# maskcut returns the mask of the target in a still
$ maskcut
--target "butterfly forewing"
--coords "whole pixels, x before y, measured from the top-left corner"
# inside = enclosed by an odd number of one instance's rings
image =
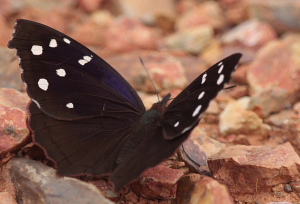
[[[165,139],[172,139],[181,135],[196,125],[199,121],[203,112],[207,109],[210,101],[215,98],[219,91],[223,89],[225,84],[229,82],[232,72],[234,71],[241,56],[241,54],[233,54],[212,66],[212,67],[203,73],[198,77],[175,98],[170,104],[167,108],[163,116],[162,123],[164,130],[164,135]]]
[[[114,116],[116,112],[125,115],[130,114],[138,116],[145,111],[142,102],[134,90],[112,67],[94,53],[71,38],[49,27],[35,22],[24,20],[19,20],[16,25],[13,37],[9,44],[9,48],[15,48],[21,60],[20,64],[23,70],[22,78],[27,85],[28,94],[43,112],[56,119],[73,120],[98,116]]]
[[[12,40],[7,44],[11,48],[15,48],[20,59],[20,65],[22,69],[22,78],[27,86],[27,91],[32,100],[29,107],[30,118],[29,123],[33,133],[33,140],[39,145],[46,150],[47,155],[53,160],[58,167],[58,173],[65,175],[83,174],[87,173],[96,174],[110,173],[115,167],[117,157],[134,125],[145,111],[143,103],[134,90],[111,66],[91,51],[71,38],[49,27],[35,22],[24,20],[18,20],[15,29]]]

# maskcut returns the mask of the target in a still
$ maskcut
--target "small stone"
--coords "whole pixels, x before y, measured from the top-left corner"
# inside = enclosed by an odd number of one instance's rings
[[[210,42],[213,36],[213,30],[211,26],[201,26],[194,28],[186,29],[182,31],[179,31],[165,38],[164,43],[169,49],[177,50],[181,50],[192,54],[197,54],[201,53]]]
[[[176,203],[182,203],[197,204],[208,203],[229,204],[233,204],[233,201],[226,187],[210,177],[202,176],[198,174],[189,174],[182,177],[178,183],[177,193],[176,199]]]
[[[230,101],[226,106],[222,113],[220,115],[220,121],[219,125],[220,131],[221,133],[226,135],[229,134],[255,134],[260,135],[264,137],[268,136],[269,133],[271,129],[268,125],[263,123],[262,119],[258,117],[255,113],[249,110],[244,109],[240,104],[235,101]]]

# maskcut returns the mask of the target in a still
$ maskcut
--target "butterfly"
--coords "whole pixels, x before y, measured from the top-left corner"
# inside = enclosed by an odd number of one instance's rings
[[[22,71],[22,79],[26,85],[28,94],[31,99],[28,107],[29,111],[29,127],[32,133],[33,142],[38,145],[44,150],[47,157],[53,161],[59,175],[73,176],[80,175],[109,175],[116,191],[120,191],[121,188],[135,179],[145,170],[158,164],[172,155],[183,142],[187,139],[191,132],[198,124],[202,115],[210,103],[229,81],[232,73],[237,67],[241,54],[237,53],[230,56],[217,63],[198,77],[167,105],[171,98],[169,94],[147,111],[137,93],[119,73],[101,58],[87,48],[68,36],[43,24],[23,19],[19,19],[16,24],[12,39],[7,46],[17,50]]]

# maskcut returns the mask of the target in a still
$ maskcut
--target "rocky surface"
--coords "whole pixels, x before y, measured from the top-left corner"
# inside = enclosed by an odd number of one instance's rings
[[[24,203],[102,203],[137,204],[203,204],[232,204],[261,203],[272,204],[300,202],[300,55],[299,1],[289,0],[284,1],[230,0],[205,1],[183,0],[76,0],[58,1],[14,0],[10,1],[0,0],[0,160],[0,202],[9,204]],[[46,160],[43,151],[31,143],[30,130],[27,125],[28,114],[26,108],[29,98],[20,78],[21,71],[18,65],[19,61],[14,51],[8,49],[7,44],[13,32],[14,23],[17,18],[25,18],[46,24],[65,33],[88,47],[107,61],[138,91],[147,108],[157,101],[157,97],[138,57],[142,58],[152,80],[161,97],[169,93],[174,97],[187,85],[206,69],[219,60],[235,52],[239,52],[243,54],[239,68],[233,75],[232,84],[237,86],[226,89],[214,100],[189,138],[179,149],[175,155],[153,168],[148,169],[135,181],[116,193],[106,177],[86,177],[70,178],[57,176],[51,161]]]

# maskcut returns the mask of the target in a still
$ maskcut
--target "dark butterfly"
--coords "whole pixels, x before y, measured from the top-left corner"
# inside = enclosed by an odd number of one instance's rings
[[[168,95],[159,102],[154,104],[150,110],[146,111],[142,102],[136,92],[124,78],[106,62],[90,50],[71,38],[47,26],[27,20],[18,20],[16,24],[13,39],[9,42],[8,47],[17,49],[17,55],[21,58],[20,65],[23,71],[22,78],[27,86],[27,91],[32,100],[29,105],[30,120],[29,125],[33,134],[33,141],[45,150],[47,157],[54,161],[60,175],[81,175],[85,174],[100,175],[111,173],[110,179],[114,184],[115,190],[119,191],[122,187],[138,177],[146,169],[156,165],[173,154],[183,141],[187,139],[194,127],[199,123],[201,116],[211,101],[230,79],[231,74],[234,70],[242,54],[234,54],[220,61],[198,77],[186,88],[166,107],[171,95]]]

